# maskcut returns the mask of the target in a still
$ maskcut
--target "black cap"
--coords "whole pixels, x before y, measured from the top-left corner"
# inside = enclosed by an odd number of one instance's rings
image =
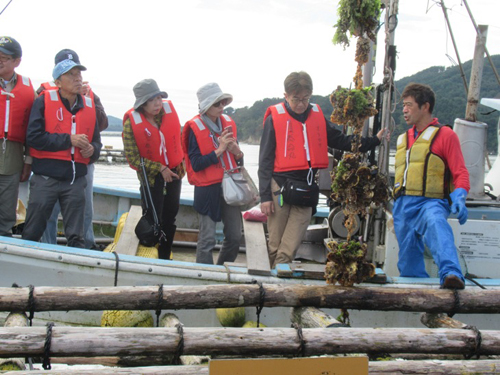
[[[13,38],[6,36],[1,36],[0,39],[0,52],[4,53],[4,54],[12,56],[14,58],[18,58],[22,56],[22,50],[20,44]]]
[[[60,62],[66,60],[73,60],[76,64],[80,65],[80,61],[78,56],[76,52],[70,49],[63,49],[56,54],[55,59],[55,65],[56,65]]]

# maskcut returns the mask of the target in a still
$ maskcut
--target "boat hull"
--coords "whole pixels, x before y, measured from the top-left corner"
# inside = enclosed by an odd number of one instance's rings
[[[15,283],[20,286],[51,286],[111,286],[115,285],[122,286],[165,285],[198,285],[232,283],[250,283],[254,282],[278,284],[298,284],[325,285],[323,280],[302,279],[299,272],[291,278],[277,278],[276,270],[271,276],[249,275],[245,267],[231,266],[204,265],[187,262],[161,260],[122,255],[117,259],[114,254],[39,243],[12,238],[0,237],[0,287],[10,287]],[[352,325],[356,327],[422,327],[420,320],[421,313],[361,311],[349,311]],[[100,325],[101,312],[73,311],[71,312],[47,312],[34,314],[38,325],[52,320],[57,324]],[[186,326],[219,326],[214,310],[172,310]],[[266,326],[290,326],[290,308],[264,308],[260,319]],[[481,329],[500,329],[500,324],[495,316],[482,314],[478,315],[456,315],[456,318]],[[388,283],[379,286],[390,288],[415,288],[419,287],[438,288],[437,278],[424,280],[389,278]],[[247,307],[247,320],[256,320],[255,308]],[[487,288],[499,288],[498,280],[487,280]],[[326,312],[335,317],[340,313],[338,309],[325,309]],[[468,288],[476,287],[469,283]]]

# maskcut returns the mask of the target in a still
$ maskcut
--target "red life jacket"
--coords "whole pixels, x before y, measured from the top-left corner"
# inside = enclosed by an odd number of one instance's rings
[[[57,90],[59,89],[57,85],[52,81],[50,82],[45,82],[41,84],[41,87],[44,89],[38,93],[41,95],[44,91],[49,90]],[[93,92],[91,88],[89,87],[87,96],[88,96],[94,101],[95,101]]]
[[[189,145],[189,135],[192,130],[195,136],[202,155],[208,155],[217,148],[214,142],[212,133],[202,120],[199,114],[186,123],[183,129],[182,136],[182,145],[185,156],[186,168],[189,184],[197,186],[206,186],[222,182],[224,169],[221,163],[213,164],[203,170],[196,172],[193,169],[188,155]],[[237,139],[237,131],[235,122],[227,115],[224,114],[220,117],[223,130],[228,126],[232,126],[233,137]],[[226,151],[222,155],[226,169],[235,168],[237,164],[233,154]]]
[[[276,136],[276,144],[274,170],[276,172],[282,172],[307,169],[309,168],[306,145],[304,137],[303,125],[306,128],[307,142],[311,167],[320,169],[328,167],[328,154],[326,124],[324,116],[320,108],[317,104],[312,104],[312,108],[305,123],[303,124],[295,119],[286,111],[284,103],[280,103],[268,108],[264,117],[264,122],[270,114],[272,118]]]
[[[89,97],[82,96],[84,105],[83,108],[78,111],[76,115],[72,115],[66,108],[60,99],[58,91],[55,90],[43,91],[45,106],[44,116],[45,120],[45,131],[51,133],[82,134],[86,134],[89,140],[93,138],[96,122],[96,112],[93,100]],[[30,155],[37,158],[44,159],[54,159],[71,161],[74,154],[74,161],[79,163],[88,164],[91,158],[83,158],[79,148],[73,146],[68,149],[54,152],[42,150],[30,149]]]
[[[39,94],[47,90],[58,90],[58,88],[53,81],[49,82],[45,82],[41,84],[41,86],[43,89]]]
[[[132,109],[127,112],[124,117],[123,122],[130,118],[135,140],[138,147],[140,156],[155,162],[158,162],[172,169],[178,166],[183,161],[183,153],[180,138],[181,128],[178,116],[170,100],[163,100],[163,106],[165,113],[162,117],[162,121],[159,129],[154,126],[147,121],[144,115]],[[162,143],[162,135],[164,140]],[[130,165],[135,170],[134,166]]]
[[[17,80],[16,84],[10,93],[1,90],[0,101],[0,138],[6,137],[8,140],[25,144],[26,132],[32,105],[34,101],[34,91],[30,78],[17,75]]]

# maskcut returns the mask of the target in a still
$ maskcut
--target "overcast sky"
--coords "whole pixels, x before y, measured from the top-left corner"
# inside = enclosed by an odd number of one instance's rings
[[[143,78],[154,78],[175,104],[182,124],[197,113],[196,90],[205,83],[217,81],[224,91],[234,95],[234,108],[252,105],[255,101],[268,97],[281,97],[283,93],[283,79],[292,71],[305,70],[313,77],[315,94],[327,95],[339,85],[349,86],[355,71],[354,48],[345,50],[332,44],[337,7],[337,0],[126,0],[14,0],[0,17],[0,34],[14,37],[22,44],[24,58],[17,72],[30,77],[36,87],[42,82],[50,80],[56,52],[64,48],[71,48],[78,53],[82,64],[89,68],[83,75],[101,98],[108,114],[121,118],[134,102],[132,86]],[[400,0],[398,25],[395,40],[398,52],[396,80],[434,65],[452,66],[450,59],[457,60],[441,9],[433,0]],[[476,34],[461,0],[445,0],[462,62],[472,59]],[[477,24],[489,24],[487,44],[490,54],[500,54],[500,0],[468,0]],[[382,73],[384,33],[379,31],[378,72]],[[1,9],[7,4],[8,0],[0,0]],[[379,73],[374,80],[382,80]]]

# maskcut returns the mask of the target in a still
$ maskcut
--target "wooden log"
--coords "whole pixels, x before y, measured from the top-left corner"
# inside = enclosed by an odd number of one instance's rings
[[[5,320],[4,327],[28,327],[28,318],[24,312],[11,312]],[[19,370],[25,370],[26,367],[24,358],[4,358],[0,360],[0,372],[9,369],[17,368]]]
[[[445,314],[435,314],[423,313],[421,316],[421,322],[429,328],[446,328],[463,329],[467,325],[457,320],[453,319],[449,317]]]
[[[150,367],[117,368],[115,367],[107,369],[106,368],[92,369],[84,369],[80,368],[76,369],[69,368],[53,370],[53,369],[49,372],[42,369],[31,371],[27,371],[8,373],[14,375],[47,375],[47,373],[60,375],[69,374],[104,374],[108,375],[117,374],[155,374],[178,375],[209,375],[209,370],[208,366],[152,366]]]
[[[305,328],[322,328],[338,326],[343,325],[339,321],[317,308],[311,307],[299,307],[297,308],[293,308],[291,312],[291,319],[292,323],[296,323]]]
[[[200,365],[204,362],[208,362],[211,358],[208,356],[188,356],[184,355],[179,357],[182,365]],[[171,313],[167,313],[161,318],[160,323],[160,327],[175,327],[179,324],[182,324],[176,315]]]
[[[472,374],[491,375],[499,373],[500,369],[499,361],[493,360],[481,360],[479,361],[391,361],[369,362],[369,374],[372,375],[393,374],[391,375],[434,374],[439,375]],[[206,375],[210,374],[208,366],[155,366],[153,367],[115,368],[94,370],[74,369],[59,369],[51,372],[59,375],[72,374],[95,374],[98,370],[98,374],[147,374]],[[12,375],[45,375],[48,373],[43,370],[16,372]]]
[[[184,355],[242,355],[247,357],[260,355],[271,356],[276,355],[287,356],[301,355],[308,356],[351,353],[425,353],[452,354],[473,354],[476,348],[476,333],[470,330],[445,329],[345,328],[330,329],[324,328],[302,329],[303,342],[299,341],[297,329],[291,328],[184,328]],[[178,348],[180,337],[176,329],[170,328],[129,328],[59,327],[55,326],[52,330],[51,357],[82,356],[173,355]],[[0,327],[0,357],[37,356],[43,355],[46,336],[46,327]],[[482,340],[478,355],[500,355],[500,331],[481,330]]]
[[[500,362],[495,360],[465,361],[392,361],[369,362],[369,375],[394,374],[408,375],[415,374],[434,374],[438,375],[473,374],[499,374],[500,370]]]
[[[404,289],[373,287],[344,287],[328,285],[323,286],[264,284],[265,295],[263,303],[264,307],[295,307],[308,306],[322,308],[339,308],[365,310],[425,312],[434,313],[448,312],[465,313],[500,313],[500,290],[485,290],[473,288],[458,291],[460,303],[455,311],[455,297],[453,291],[441,289]],[[116,310],[135,310],[148,309],[155,310],[158,306],[158,286],[137,286],[135,287],[38,287],[34,288],[35,311],[54,311],[85,310],[98,311],[111,309]],[[223,284],[222,285],[174,286],[163,286],[163,297],[160,308],[165,310],[219,308],[220,307],[259,306],[261,296],[258,284]],[[0,288],[0,311],[29,311],[29,288]]]

